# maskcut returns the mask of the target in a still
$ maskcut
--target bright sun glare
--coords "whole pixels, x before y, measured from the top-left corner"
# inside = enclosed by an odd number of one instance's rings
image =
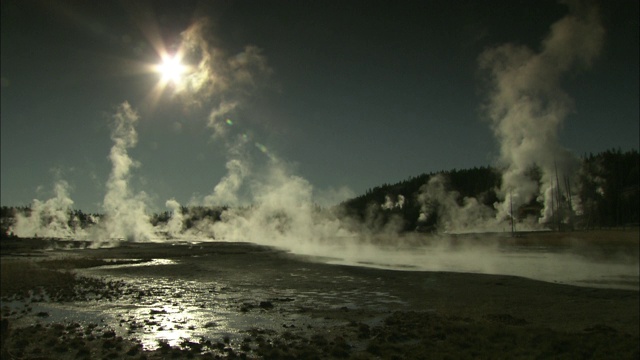
[[[182,78],[183,75],[186,71],[186,66],[181,63],[181,60],[178,55],[172,56],[167,55],[162,58],[162,63],[157,66],[156,69],[162,76],[162,81],[166,83],[171,82],[175,84],[178,84]]]

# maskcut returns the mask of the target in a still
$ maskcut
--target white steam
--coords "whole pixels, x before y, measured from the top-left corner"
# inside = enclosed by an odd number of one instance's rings
[[[508,221],[518,217],[517,210],[533,201],[540,201],[543,205],[538,221],[542,224],[552,221],[554,217],[557,222],[569,221],[571,211],[580,213],[580,203],[572,199],[571,189],[576,189],[579,160],[559,143],[559,132],[565,119],[572,109],[572,102],[561,86],[562,76],[571,70],[589,67],[600,51],[604,36],[604,30],[599,20],[597,8],[583,5],[571,1],[569,14],[552,25],[550,32],[543,41],[539,53],[523,45],[506,44],[486,50],[479,56],[479,66],[489,74],[490,94],[485,108],[500,149],[499,167],[503,171],[501,185],[497,192],[499,200],[492,210],[471,196],[460,199],[460,194],[446,190],[446,178],[436,175],[422,188],[418,199],[422,207],[419,221],[426,221],[437,212],[440,230],[455,232],[482,231],[502,231]],[[527,224],[519,223],[520,228],[534,229],[537,225],[527,220]],[[532,176],[533,170],[539,170],[540,178]]]
[[[245,180],[251,173],[251,162],[247,152],[249,137],[245,134],[234,136],[230,133],[232,123],[227,117],[233,112],[238,111],[256,88],[260,87],[272,72],[260,50],[254,46],[246,46],[240,53],[230,56],[226,52],[211,45],[209,32],[210,26],[208,19],[200,19],[182,33],[182,42],[181,47],[185,53],[186,61],[196,64],[176,89],[176,95],[184,102],[185,106],[211,106],[206,124],[212,131],[212,138],[222,143],[227,151],[226,175],[214,187],[212,193],[201,199],[192,199],[190,203],[208,206],[236,206],[241,204],[240,190],[245,184]]]
[[[297,253],[331,257],[339,263],[421,270],[477,272],[529,276],[549,281],[557,279],[560,273],[571,281],[581,281],[580,274],[592,272],[597,276],[611,270],[610,263],[595,269],[591,263],[563,254],[509,254],[502,251],[496,238],[473,239],[458,247],[456,237],[434,237],[417,234],[398,236],[403,220],[393,211],[405,207],[405,196],[386,196],[384,204],[371,206],[363,224],[352,221],[335,208],[327,209],[317,205],[354,196],[348,188],[333,189],[317,194],[309,182],[292,171],[291,167],[259,143],[252,143],[247,134],[235,134],[228,114],[240,111],[252,91],[260,86],[271,71],[257,47],[249,46],[232,57],[211,46],[206,36],[207,21],[199,21],[182,34],[184,57],[195,66],[176,87],[175,94],[188,106],[207,106],[206,126],[212,130],[212,138],[222,143],[227,153],[226,174],[213,188],[212,193],[194,201],[210,208],[220,209],[219,217],[191,217],[174,198],[165,202],[172,216],[156,230],[152,226],[147,211],[147,197],[144,191],[136,194],[131,188],[131,171],[140,164],[130,157],[129,152],[138,142],[136,127],[139,117],[127,102],[121,104],[113,117],[112,146],[109,156],[112,166],[103,205],[106,217],[89,233],[102,243],[116,239],[147,241],[157,238],[155,231],[163,231],[173,239],[245,241],[282,247]],[[420,221],[426,221],[437,212],[441,230],[452,232],[494,231],[504,225],[504,219],[513,216],[511,206],[516,208],[538,197],[544,200],[543,221],[549,217],[560,180],[571,175],[577,161],[558,143],[558,132],[571,107],[571,101],[560,87],[561,76],[576,65],[588,66],[600,50],[603,32],[594,9],[574,6],[571,14],[554,24],[539,53],[522,46],[508,44],[485,51],[480,58],[480,66],[489,71],[492,88],[487,110],[495,136],[500,144],[500,160],[505,169],[499,194],[502,201],[491,209],[472,197],[460,198],[460,194],[447,188],[447,180],[443,175],[434,176],[422,188],[418,199],[421,205]],[[74,202],[69,199],[67,182],[59,182],[56,186],[56,197],[45,202],[34,200],[30,217],[18,215],[12,231],[19,236],[71,237],[75,235],[69,225],[69,211]],[[256,146],[261,151],[260,156],[267,161],[265,172],[256,171],[251,155]],[[533,166],[539,166],[542,175],[541,184],[527,174]],[[614,273],[637,273],[637,262]]]
[[[544,202],[541,222],[548,221],[553,211],[553,195],[558,193],[558,182],[576,173],[578,160],[558,143],[558,134],[564,120],[572,108],[572,101],[560,86],[561,77],[574,67],[588,67],[601,50],[604,32],[595,7],[580,6],[572,3],[570,7],[571,13],[551,26],[551,31],[542,43],[541,51],[536,52],[524,46],[506,44],[485,51],[479,58],[480,67],[489,72],[492,89],[486,110],[494,133],[500,145],[500,164],[505,167],[498,195],[503,201],[495,205],[497,212],[496,219],[501,220],[509,216],[511,206],[516,208],[538,197]],[[527,171],[537,165],[542,173],[541,184],[527,176]]]
[[[489,208],[478,202],[477,198],[469,197],[464,197],[459,204],[460,193],[453,191],[447,190],[447,181],[444,175],[439,174],[430,178],[427,184],[422,187],[418,199],[421,205],[420,221],[428,221],[430,216],[437,214],[439,230],[447,232],[496,231],[498,224],[491,220],[494,212]]]
[[[147,196],[143,191],[135,195],[130,187],[131,175],[131,170],[140,165],[128,155],[128,150],[136,146],[138,138],[135,126],[139,118],[128,102],[124,102],[117,109],[113,117],[111,136],[113,143],[109,156],[112,168],[109,178],[106,184],[106,191],[103,202],[104,217],[99,220],[92,219],[91,229],[82,229],[78,226],[72,227],[68,224],[78,224],[78,219],[70,219],[73,202],[70,198],[68,192],[69,185],[64,181],[57,182],[55,186],[56,196],[44,202],[34,199],[29,216],[17,214],[15,223],[11,230],[17,235],[23,237],[33,236],[59,238],[73,238],[77,239],[91,237],[98,245],[111,243],[115,240],[142,241],[148,241],[154,238],[154,230],[147,212]]]
[[[180,97],[186,106],[203,106],[213,103],[208,122],[208,126],[214,129],[214,134],[218,134],[218,130],[224,132],[224,124],[219,122],[230,112],[240,105],[252,92],[256,88],[263,84],[272,71],[267,65],[266,59],[259,48],[250,45],[245,47],[241,53],[230,56],[223,50],[211,46],[209,33],[210,25],[208,19],[200,19],[182,33],[181,49],[183,49],[186,61],[193,64],[192,70],[187,73],[175,90],[176,95]]]
[[[128,150],[137,144],[138,138],[135,126],[139,118],[137,114],[131,107],[128,102],[123,102],[113,117],[113,125],[111,135],[113,142],[109,157],[112,164],[112,170],[106,185],[107,189],[103,203],[106,218],[103,224],[106,233],[101,236],[106,238],[100,240],[123,239],[131,241],[143,241],[150,240],[153,236],[153,228],[146,210],[147,195],[143,192],[134,194],[130,187],[131,169],[140,165],[129,156]]]
[[[180,237],[184,229],[184,216],[181,205],[174,199],[166,200],[166,207],[171,210],[171,217],[168,222],[166,226],[166,230],[169,236],[175,238]]]
[[[20,237],[70,238],[74,235],[74,230],[69,226],[70,214],[74,202],[69,196],[69,186],[66,181],[60,180],[54,185],[55,197],[43,202],[34,198],[30,214],[26,215],[21,213],[16,214],[15,222],[10,230],[16,235]]]
[[[395,208],[399,208],[402,209],[404,205],[405,200],[404,196],[400,194],[400,195],[397,196],[397,201],[395,202],[393,201],[391,196],[387,195],[385,197],[385,203],[381,205],[381,208],[386,210],[390,210]]]
[[[204,206],[219,206],[221,205],[236,206],[241,204],[239,192],[244,183],[246,178],[251,174],[251,167],[246,148],[248,141],[244,136],[238,136],[236,141],[233,145],[227,144],[227,154],[228,160],[226,164],[227,173],[214,188],[212,193],[204,197],[203,202]]]
[[[211,111],[209,115],[207,126],[213,130],[213,138],[219,138],[224,137],[227,133],[229,128],[227,123],[223,120],[225,116],[234,110],[238,106],[238,102],[230,102],[224,101]]]
[[[332,213],[315,206],[313,199],[313,188],[308,181],[298,176],[291,174],[286,165],[274,159],[270,159],[268,173],[260,179],[254,178],[250,187],[253,203],[250,207],[229,209],[222,214],[222,220],[213,224],[212,229],[216,238],[235,241],[245,241],[280,246],[296,251],[311,251],[331,239],[351,234]]]

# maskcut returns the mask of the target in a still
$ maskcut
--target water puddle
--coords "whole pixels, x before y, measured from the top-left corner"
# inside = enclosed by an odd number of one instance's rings
[[[248,253],[235,261],[238,251],[218,255],[184,256],[177,260],[159,257],[151,260],[135,259],[138,254],[129,253],[123,258],[106,259],[107,265],[75,270],[79,276],[100,279],[105,285],[79,290],[84,296],[82,300],[64,303],[54,302],[45,294],[33,293],[25,300],[5,299],[2,303],[3,315],[15,320],[17,325],[31,325],[35,323],[76,323],[87,327],[99,324],[125,338],[138,340],[146,350],[154,350],[162,346],[181,347],[192,346],[196,343],[220,349],[230,346],[239,347],[249,333],[285,331],[295,334],[304,334],[309,329],[319,332],[329,332],[333,327],[349,325],[343,314],[354,314],[366,309],[369,317],[358,320],[369,326],[376,326],[392,311],[409,308],[409,303],[392,293],[385,284],[386,278],[361,276],[361,271],[296,260],[291,261],[259,254],[259,259]],[[534,248],[476,252],[412,250],[387,256],[380,256],[322,259],[332,264],[410,271],[439,271],[470,272],[521,276],[545,281],[593,287],[614,287],[638,290],[638,263],[594,262],[579,256],[538,247]],[[436,286],[433,279],[426,278],[429,287]],[[107,287],[113,296],[104,296]]]
[[[332,287],[340,286],[332,290],[285,288],[275,288],[239,273],[230,282],[220,281],[187,280],[180,277],[158,275],[157,270],[168,267],[189,267],[188,260],[154,259],[146,262],[135,259],[116,259],[124,264],[112,264],[77,270],[78,275],[102,279],[107,283],[118,283],[117,294],[111,299],[102,298],[98,289],[84,290],[85,300],[66,303],[43,301],[10,301],[1,303],[7,314],[13,313],[12,317],[16,318],[20,315],[20,324],[27,326],[36,322],[45,324],[64,323],[76,323],[86,327],[92,324],[100,324],[112,329],[118,336],[139,341],[146,350],[154,350],[162,346],[181,347],[207,343],[219,347],[241,343],[251,329],[263,331],[280,331],[284,329],[293,333],[302,333],[306,330],[347,324],[342,320],[313,317],[307,309],[326,309],[330,311],[347,311],[365,307],[383,312],[387,311],[389,306],[401,307],[406,304],[398,298],[382,291],[365,291],[360,287],[367,282],[347,275],[327,276],[303,267],[288,273],[293,282],[297,276],[318,279]]]

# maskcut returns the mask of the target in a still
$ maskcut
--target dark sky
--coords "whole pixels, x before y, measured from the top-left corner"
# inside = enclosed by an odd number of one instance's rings
[[[479,67],[478,57],[487,49],[511,42],[539,52],[552,24],[568,14],[567,6],[551,1],[173,1],[129,2],[42,1],[2,0],[1,27],[1,187],[2,205],[27,205],[34,199],[45,200],[53,195],[53,183],[67,180],[75,208],[99,213],[112,167],[109,158],[112,122],[117,106],[126,100],[139,115],[137,144],[128,150],[131,158],[139,163],[129,174],[132,192],[145,191],[151,211],[164,210],[164,202],[172,197],[184,205],[208,195],[227,172],[225,165],[234,152],[234,136],[247,135],[252,146],[243,152],[243,160],[258,174],[268,163],[270,155],[289,165],[292,173],[312,183],[320,199],[331,193],[355,195],[377,185],[395,182],[426,172],[495,164],[499,150],[483,107],[489,95],[486,74]],[[610,148],[639,149],[639,1],[603,1],[597,4],[605,36],[602,49],[590,68],[571,69],[562,76],[560,85],[573,101],[572,110],[559,127],[559,143],[577,156]],[[209,25],[203,33],[209,50],[230,65],[250,46],[259,49],[264,67],[252,70],[252,86],[231,86],[198,105],[186,102],[168,87],[155,104],[148,100],[160,74],[142,70],[160,61],[153,44],[156,37],[172,52],[180,47],[183,31],[206,18]],[[216,136],[208,123],[208,114],[224,100],[240,104],[226,116],[233,122],[224,137]]]

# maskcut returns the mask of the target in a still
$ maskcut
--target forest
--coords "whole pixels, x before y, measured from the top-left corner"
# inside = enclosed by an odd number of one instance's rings
[[[363,221],[369,221],[375,226],[381,226],[395,219],[402,219],[403,231],[427,230],[436,230],[439,222],[438,206],[433,206],[435,212],[425,221],[419,221],[422,204],[420,197],[430,179],[437,175],[443,176],[446,180],[446,191],[455,195],[458,205],[462,206],[465,198],[473,197],[480,203],[491,208],[498,199],[496,191],[501,186],[501,174],[499,169],[492,167],[476,167],[471,169],[451,170],[418,175],[394,184],[384,184],[368,190],[362,195],[346,201],[341,205],[349,215]],[[582,213],[573,215],[570,228],[579,229],[605,228],[637,225],[640,221],[640,181],[639,172],[640,158],[637,150],[623,152],[619,149],[612,149],[596,154],[586,154],[581,157],[577,185],[572,191],[582,206]],[[543,205],[539,199],[534,199],[513,212],[520,221],[526,216],[539,215]],[[381,212],[373,211],[389,199],[396,202],[399,197],[403,199],[402,206],[388,207]],[[538,181],[541,177],[540,171],[535,166],[530,169],[528,176]],[[559,201],[570,201],[570,197],[562,194]],[[549,224],[549,228],[554,228],[554,224]]]
[[[495,203],[499,201],[497,191],[501,184],[501,170],[493,167],[475,167],[471,169],[456,169],[417,175],[394,184],[383,184],[368,190],[363,194],[338,204],[332,209],[314,208],[318,212],[329,212],[343,218],[347,218],[373,231],[392,227],[394,231],[438,231],[443,214],[438,199],[425,199],[425,187],[436,175],[442,183],[443,189],[458,206],[463,206],[470,197],[488,209],[493,209]],[[640,222],[640,157],[637,150],[623,152],[619,149],[612,149],[596,154],[584,154],[580,160],[580,169],[572,187],[565,183],[566,193],[558,191],[557,202],[558,213],[564,210],[564,220],[546,224],[549,229],[586,229],[637,226]],[[213,222],[220,221],[222,214],[229,206],[208,207],[192,206],[180,208],[184,230],[193,228],[203,219]],[[32,209],[28,206],[1,206],[0,211],[0,230],[5,237],[9,233],[18,213],[28,217]],[[105,214],[89,214],[77,209],[71,209],[68,215],[70,229],[86,228],[99,222]],[[512,212],[515,221],[520,221],[527,217],[539,217],[543,206],[541,199],[533,199]],[[150,223],[155,226],[168,223],[172,215],[169,211],[150,215]],[[539,183],[541,177],[540,170],[534,165],[526,175]],[[575,212],[572,208],[571,202],[581,204],[581,212]],[[429,217],[422,217],[426,207],[429,212]],[[40,219],[44,224],[48,221],[47,217]]]

